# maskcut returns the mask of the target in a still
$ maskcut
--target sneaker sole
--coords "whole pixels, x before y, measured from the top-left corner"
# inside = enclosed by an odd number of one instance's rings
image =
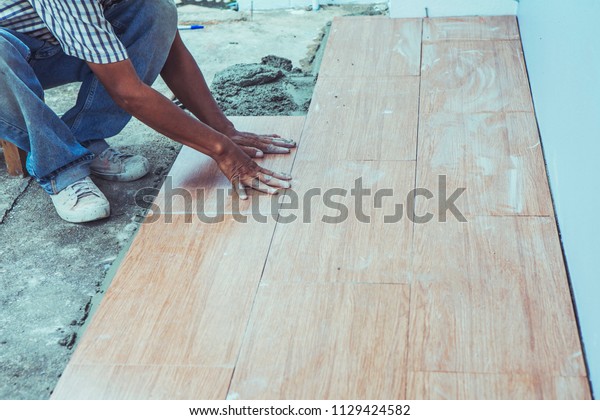
[[[98,208],[88,213],[83,217],[79,214],[62,214],[57,212],[60,217],[64,220],[71,223],[83,223],[90,222],[110,217],[110,206],[105,206],[107,207]]]
[[[142,178],[149,173],[149,169],[146,169],[142,172],[135,174],[120,174],[104,173],[92,170],[91,171],[91,175],[107,180],[111,181],[128,182],[134,181]]]

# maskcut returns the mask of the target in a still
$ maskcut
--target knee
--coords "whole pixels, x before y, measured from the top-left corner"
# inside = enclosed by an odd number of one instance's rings
[[[30,55],[30,50],[26,45],[16,38],[11,35],[0,32],[0,68],[3,74],[6,68],[14,68],[17,62],[27,61]]]
[[[177,8],[173,0],[154,0],[150,1],[144,1],[145,5],[148,9],[147,14],[152,20],[151,26],[156,33],[157,40],[164,40],[169,42],[169,44],[173,41],[177,28],[178,19],[177,12]]]
[[[0,87],[3,91],[5,89],[12,90],[19,79],[24,82],[38,97],[43,98],[44,92],[38,80],[28,62],[30,51],[28,47],[16,38],[10,39],[0,31]]]
[[[28,62],[30,51],[28,47],[19,41],[15,42],[6,38],[0,32],[0,93],[0,112],[5,111],[11,101],[14,105],[18,99],[18,92],[32,92],[39,98],[43,100],[44,96],[44,91],[36,75]]]
[[[170,20],[176,27],[177,17],[177,7],[174,0],[155,0],[151,3],[153,3],[157,9],[157,13],[161,13],[160,14],[161,19],[166,20]]]

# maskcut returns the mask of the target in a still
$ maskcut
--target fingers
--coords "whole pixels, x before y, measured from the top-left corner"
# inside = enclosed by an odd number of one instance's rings
[[[281,189],[287,189],[291,187],[290,183],[287,181],[281,180],[275,177],[263,173],[259,173],[258,175],[258,179],[263,183],[269,186]]]
[[[262,167],[258,167],[260,168],[260,172],[263,174],[269,175],[278,179],[288,181],[292,179],[291,175],[284,173],[272,171],[268,169]]]
[[[236,192],[241,200],[247,200],[248,196],[245,187],[241,182],[237,181],[232,181],[233,188]]]
[[[278,194],[279,190],[276,188],[272,187],[268,185],[256,178],[250,182],[250,185],[246,185],[258,191],[272,195]]]
[[[247,135],[251,135],[251,136],[267,138],[281,139],[283,140],[280,135],[276,134],[268,134],[258,135],[250,133],[244,133]]]
[[[278,154],[286,154],[290,152],[290,148],[295,146],[289,146],[289,142],[286,147],[277,146],[269,140],[262,140],[258,138],[244,138],[240,139],[235,137],[234,142],[245,151],[249,156],[254,157],[261,157],[263,153]],[[252,148],[257,150],[255,151],[251,151]],[[256,151],[260,152],[258,155]]]
[[[269,145],[262,143],[257,143],[256,147],[252,146],[248,146],[240,145],[241,149],[245,151],[248,156],[255,158],[259,158],[264,157],[264,153],[277,154],[286,154],[290,153],[290,149],[283,147],[278,147],[273,145]]]
[[[293,140],[285,139],[278,137],[265,136],[267,142],[275,146],[287,148],[292,148],[296,147],[296,144]]]
[[[240,133],[237,135],[230,138],[241,147],[249,147],[258,149],[264,153],[277,154],[287,154],[291,149],[296,147],[296,143],[292,140],[284,139],[275,134],[267,135],[258,135],[250,133]]]
[[[246,188],[252,188],[258,191],[270,194],[277,194],[280,189],[286,189],[291,188],[290,180],[291,176],[284,173],[275,172],[260,166],[250,159],[248,155],[256,152],[247,146],[233,149],[232,157],[228,159],[222,159],[217,162],[220,168],[227,177],[231,180],[232,186],[241,200],[247,200],[248,196]]]
[[[286,154],[290,153],[290,147],[284,147],[276,146],[273,144],[266,144],[264,148],[262,149],[265,153],[276,154]]]
[[[232,183],[234,189],[241,200],[248,200],[248,195],[246,189],[248,187],[258,191],[272,195],[278,194],[280,189],[286,189],[291,188],[291,184],[287,181],[281,180],[273,176],[262,173],[259,172],[257,178],[252,178],[241,181],[234,180]]]
[[[243,151],[249,156],[255,158],[260,158],[264,156],[264,155],[263,151],[259,150],[258,148],[247,146],[240,146]]]
[[[251,147],[260,150],[265,153],[276,154],[285,154],[289,153],[291,149],[295,147],[295,143],[291,141],[285,140],[277,140],[269,138],[260,137],[255,139],[246,139],[239,142],[240,146],[245,147]]]

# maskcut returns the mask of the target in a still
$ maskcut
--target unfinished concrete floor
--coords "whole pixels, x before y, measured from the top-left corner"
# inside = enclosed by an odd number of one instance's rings
[[[62,221],[56,214],[48,197],[35,183],[27,179],[11,179],[6,176],[3,156],[0,152],[0,236],[4,245],[0,248],[0,399],[44,399],[49,397],[72,353],[72,348],[89,313],[93,299],[104,292],[103,284],[109,270],[138,227],[138,216],[143,210],[134,203],[135,192],[142,188],[160,186],[178,151],[180,146],[133,120],[122,133],[109,141],[113,145],[127,151],[143,154],[149,158],[153,167],[152,173],[139,181],[127,184],[97,183],[111,201],[112,215],[109,220],[83,225],[73,225]],[[182,36],[200,64],[209,82],[215,73],[233,64],[260,62],[261,57],[271,54],[287,57],[299,68],[302,60],[315,54],[315,42],[324,27],[334,16],[369,13],[384,9],[370,6],[328,7],[316,12],[294,10],[254,13],[253,17],[232,11],[186,6],[180,8],[180,22],[201,22],[207,26],[204,30],[184,32]],[[70,85],[48,91],[47,102],[58,113],[65,112],[74,101],[78,85]],[[160,79],[155,86],[163,92],[168,93]]]

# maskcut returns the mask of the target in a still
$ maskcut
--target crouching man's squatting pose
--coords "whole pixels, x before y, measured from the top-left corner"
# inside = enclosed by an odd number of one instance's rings
[[[104,139],[119,134],[132,115],[164,135],[212,157],[233,184],[241,198],[246,197],[245,186],[272,194],[281,188],[289,188],[289,176],[272,172],[257,165],[250,157],[258,157],[266,153],[287,153],[295,144],[272,135],[264,136],[237,131],[216,104],[195,61],[183,43],[177,31],[177,10],[172,0],[0,0],[0,136],[27,152],[27,170],[49,194],[59,215],[69,222],[86,222],[110,216],[109,203],[88,175],[119,181],[131,181],[144,176],[150,169],[145,157],[123,154],[109,146]],[[44,89],[76,81],[83,82],[75,106],[60,118],[44,104]],[[150,87],[159,74],[181,102],[197,119],[189,115]]]

